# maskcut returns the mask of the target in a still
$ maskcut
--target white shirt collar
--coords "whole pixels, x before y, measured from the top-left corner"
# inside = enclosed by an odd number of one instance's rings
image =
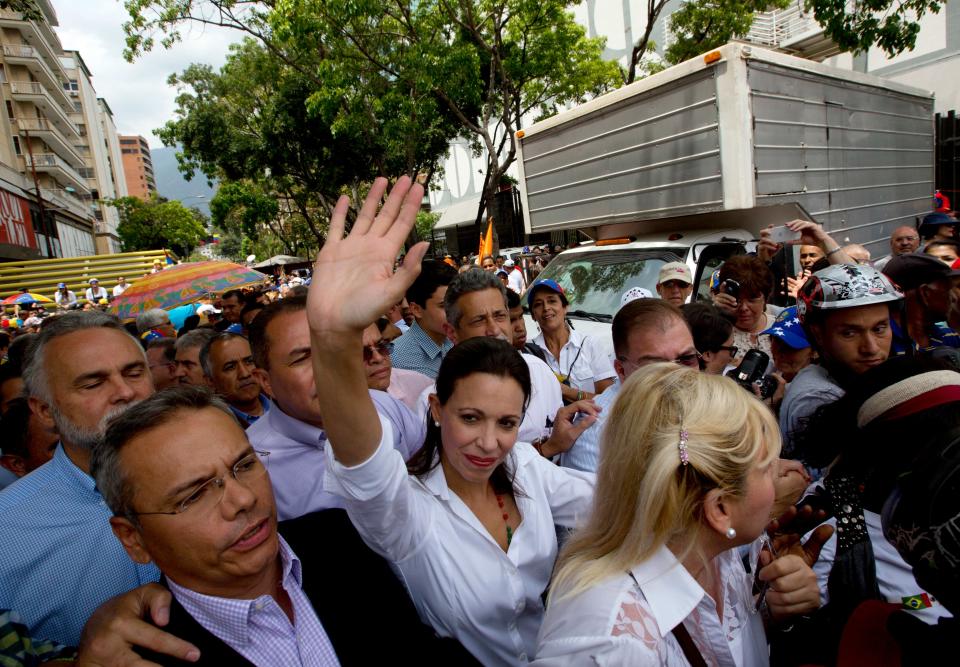
[[[649,605],[651,612],[664,636],[685,619],[698,605],[706,593],[693,577],[665,545],[661,545],[653,555],[644,562],[632,568],[631,572]]]

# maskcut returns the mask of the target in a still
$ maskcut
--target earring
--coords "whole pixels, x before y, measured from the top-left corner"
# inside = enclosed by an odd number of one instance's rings
[[[439,428],[440,426],[440,422],[437,420],[435,420],[434,423],[435,426]]]
[[[725,534],[728,539],[732,540],[736,538],[737,534],[734,528],[730,527],[731,528],[728,528]]]

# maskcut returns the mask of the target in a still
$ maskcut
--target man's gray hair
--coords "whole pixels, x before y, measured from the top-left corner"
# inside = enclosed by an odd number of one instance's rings
[[[46,348],[53,340],[69,334],[88,329],[113,329],[129,336],[143,355],[145,363],[147,359],[138,341],[130,335],[116,317],[99,311],[71,311],[46,319],[36,339],[31,345],[29,360],[23,370],[23,377],[26,395],[37,398],[50,406],[52,402],[45,363]]]
[[[136,317],[136,324],[138,332],[142,333],[158,326],[170,323],[169,314],[162,309],[154,308],[145,311]]]
[[[237,338],[248,340],[244,335],[228,332],[220,332],[207,340],[205,344],[201,347],[199,358],[200,364],[206,377],[211,380],[213,379],[213,370],[210,358],[210,350],[213,344],[217,342],[225,342]]]
[[[210,340],[218,335],[218,332],[211,328],[200,328],[192,330],[177,338],[176,343],[176,351],[181,351],[197,347],[201,348],[207,344]]]
[[[137,525],[137,519],[132,504],[134,488],[121,467],[120,458],[122,449],[137,436],[172,421],[180,410],[199,410],[212,407],[220,410],[236,422],[235,417],[227,404],[207,389],[193,386],[182,386],[164,390],[138,403],[135,410],[127,410],[109,420],[103,437],[93,446],[91,460],[91,473],[102,496],[114,515],[125,517]]]
[[[459,299],[466,294],[492,289],[499,291],[503,297],[505,309],[507,306],[507,297],[506,288],[495,274],[478,268],[473,268],[457,275],[449,285],[444,298],[444,306],[447,322],[456,329],[459,325],[459,321],[462,317],[462,313],[459,307]]]

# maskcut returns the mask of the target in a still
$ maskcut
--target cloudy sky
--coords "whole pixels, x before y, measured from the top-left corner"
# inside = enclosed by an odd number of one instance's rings
[[[124,41],[122,26],[126,15],[121,0],[52,0],[60,22],[56,30],[65,49],[78,50],[91,71],[98,96],[105,98],[113,111],[118,130],[123,134],[138,134],[146,137],[152,147],[162,146],[152,132],[174,116],[176,91],[165,83],[169,74],[181,71],[192,62],[208,63],[217,67],[223,64],[229,43],[239,40],[239,34],[232,31],[198,27],[186,28],[183,32],[183,40],[167,52],[159,46],[132,64],[126,62],[122,56]]]

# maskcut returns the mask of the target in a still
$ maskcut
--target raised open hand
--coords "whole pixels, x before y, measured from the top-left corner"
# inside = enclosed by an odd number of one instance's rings
[[[386,178],[376,178],[349,235],[343,236],[349,200],[345,195],[339,198],[332,217],[328,237],[315,262],[308,300],[308,319],[313,333],[359,333],[403,298],[405,291],[419,274],[421,261],[428,247],[428,243],[419,243],[410,249],[401,268],[394,273],[394,261],[413,225],[423,197],[423,188],[404,175],[393,187],[378,213],[378,205],[387,187]]]

